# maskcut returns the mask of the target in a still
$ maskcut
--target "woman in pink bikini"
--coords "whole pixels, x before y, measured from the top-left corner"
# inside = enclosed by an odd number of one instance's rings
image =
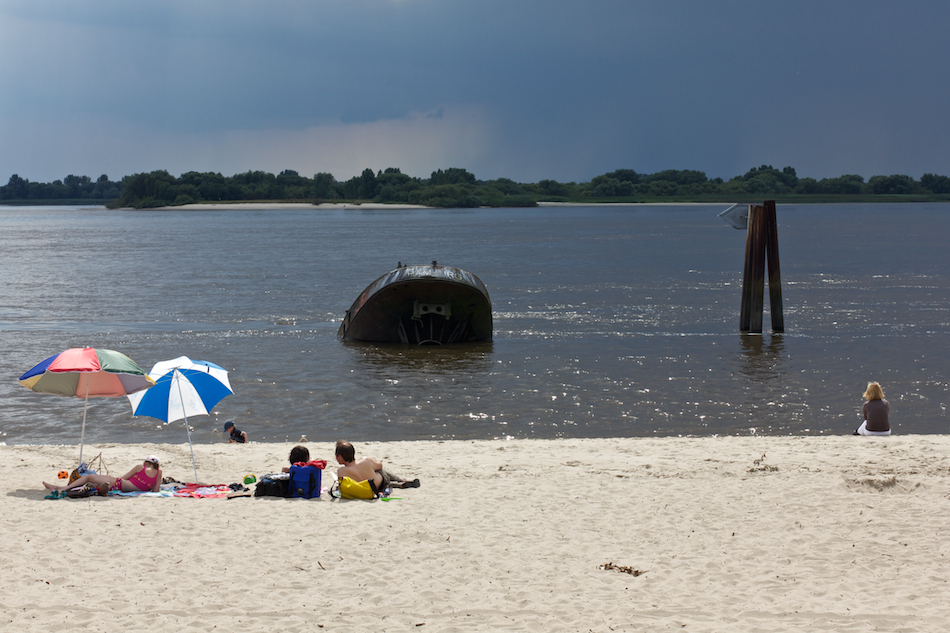
[[[43,482],[44,486],[49,490],[59,492],[81,487],[91,483],[97,485],[101,496],[105,496],[112,490],[125,492],[146,491],[159,492],[162,478],[162,472],[159,466],[160,462],[157,456],[151,455],[144,459],[143,465],[138,465],[120,478],[97,474],[84,475],[67,485],[59,486]]]

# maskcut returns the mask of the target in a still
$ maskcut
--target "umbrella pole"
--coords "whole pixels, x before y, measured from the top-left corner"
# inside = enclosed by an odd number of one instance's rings
[[[190,432],[190,428],[187,417],[184,412],[185,408],[183,398],[181,391],[180,374],[176,368],[174,371],[174,377],[178,389],[180,402],[182,402],[182,411],[188,437],[195,478],[195,483],[197,484],[198,480],[195,460]]]
[[[82,458],[84,442],[84,434],[86,419],[86,415],[88,404],[88,398],[89,382],[87,378],[86,390],[84,402],[84,409],[82,425],[81,429],[81,442],[79,460],[79,464],[82,464]]]
[[[195,459],[193,450],[193,446],[190,433],[190,428],[188,422],[187,417],[185,417],[185,423],[186,429],[188,433],[189,444],[191,451],[191,457],[192,459],[195,478],[195,482],[197,485],[198,481]]]

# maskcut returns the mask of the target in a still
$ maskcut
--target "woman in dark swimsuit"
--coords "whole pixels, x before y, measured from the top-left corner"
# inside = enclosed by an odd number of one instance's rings
[[[44,482],[42,483],[48,490],[59,492],[79,488],[91,483],[98,486],[100,495],[104,496],[113,490],[125,492],[144,491],[159,492],[162,476],[162,472],[159,466],[159,458],[151,454],[144,460],[143,464],[135,467],[126,474],[119,478],[112,477],[108,475],[92,474],[83,475],[71,483],[62,486],[58,486]]]

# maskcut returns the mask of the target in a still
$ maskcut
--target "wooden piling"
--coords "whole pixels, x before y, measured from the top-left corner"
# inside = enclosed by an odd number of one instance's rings
[[[765,227],[768,268],[768,280],[770,300],[770,313],[773,332],[784,333],[784,323],[780,275],[776,209],[774,200],[764,202]]]
[[[746,333],[761,333],[762,328],[764,289],[765,245],[763,239],[763,212],[764,208],[760,205],[750,205],[749,211],[746,248],[740,316],[740,331]]]
[[[740,314],[740,333],[762,333],[764,302],[765,268],[768,259],[770,306],[773,332],[784,332],[778,251],[777,222],[774,201],[765,201],[763,205],[750,205],[749,211]]]

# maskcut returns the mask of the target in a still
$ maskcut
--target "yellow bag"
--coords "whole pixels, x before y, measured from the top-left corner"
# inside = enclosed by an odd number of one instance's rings
[[[340,494],[343,499],[375,499],[377,496],[370,481],[368,480],[358,482],[348,477],[344,476],[340,478],[339,485]]]

